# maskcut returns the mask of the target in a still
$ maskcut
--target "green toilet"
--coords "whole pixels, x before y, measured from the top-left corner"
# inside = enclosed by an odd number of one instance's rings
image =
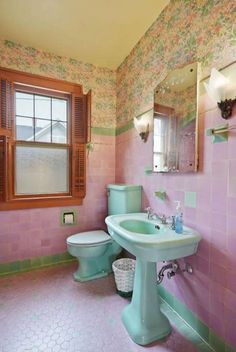
[[[77,270],[74,274],[74,280],[83,282],[103,277],[112,272],[112,263],[123,249],[110,236],[109,234],[102,230],[97,230],[95,231],[89,231],[73,234],[67,238],[67,249],[70,254],[77,258],[79,264]],[[108,207],[108,215],[123,214],[139,212],[141,211],[141,196],[142,186],[140,185],[112,184],[107,185]]]

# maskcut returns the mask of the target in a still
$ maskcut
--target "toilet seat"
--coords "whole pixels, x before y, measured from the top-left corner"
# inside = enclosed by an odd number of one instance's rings
[[[91,231],[83,232],[72,235],[67,238],[67,243],[74,246],[95,246],[104,244],[112,241],[111,237],[104,231],[102,230],[94,230],[96,231]]]

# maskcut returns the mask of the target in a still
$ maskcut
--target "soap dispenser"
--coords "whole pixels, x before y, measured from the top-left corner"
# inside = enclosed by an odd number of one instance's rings
[[[175,201],[176,205],[175,223],[175,232],[179,234],[182,234],[183,232],[183,214],[181,210],[181,202],[179,201]]]

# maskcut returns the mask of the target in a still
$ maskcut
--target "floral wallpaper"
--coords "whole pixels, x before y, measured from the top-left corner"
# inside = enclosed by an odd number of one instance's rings
[[[170,4],[165,8],[161,14],[141,39],[117,70],[117,123],[118,127],[124,125],[135,116],[151,108],[153,103],[153,91],[156,85],[163,80],[168,73],[174,68],[196,61],[201,62],[202,70],[202,77],[208,75],[212,67],[220,68],[236,60],[236,5],[235,0],[171,0]]]
[[[116,124],[116,72],[110,69],[97,67],[91,64],[81,62],[80,60],[60,56],[47,52],[42,51],[31,47],[26,47],[8,40],[0,40],[0,66],[10,68],[41,75],[69,81],[77,83],[82,85],[85,93],[90,89],[92,90],[92,127],[114,128]]]
[[[0,60],[1,66],[75,82],[83,85],[85,91],[92,89],[93,98],[92,113],[92,127],[100,127],[111,128],[123,126],[135,116],[149,109],[153,103],[153,89],[172,69],[194,61],[201,62],[203,77],[209,74],[211,67],[220,68],[235,60],[236,56],[236,7],[235,0],[172,0],[141,39],[117,70],[117,72],[106,68],[102,68],[70,58],[60,56],[6,40],[0,40]]]

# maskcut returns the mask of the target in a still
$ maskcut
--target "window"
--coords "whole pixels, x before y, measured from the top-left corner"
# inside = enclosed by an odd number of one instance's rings
[[[172,170],[176,170],[176,151],[173,145],[176,145],[176,120],[175,111],[173,108],[155,103],[154,106],[154,133],[153,158],[153,167],[155,171],[160,172],[166,172]]]
[[[0,69],[0,197],[0,210],[21,208],[40,207],[76,204],[80,204],[85,196],[85,176],[86,164],[85,152],[88,135],[88,126],[90,122],[90,91],[86,96],[82,92],[82,86],[66,82],[23,73],[11,70]]]

